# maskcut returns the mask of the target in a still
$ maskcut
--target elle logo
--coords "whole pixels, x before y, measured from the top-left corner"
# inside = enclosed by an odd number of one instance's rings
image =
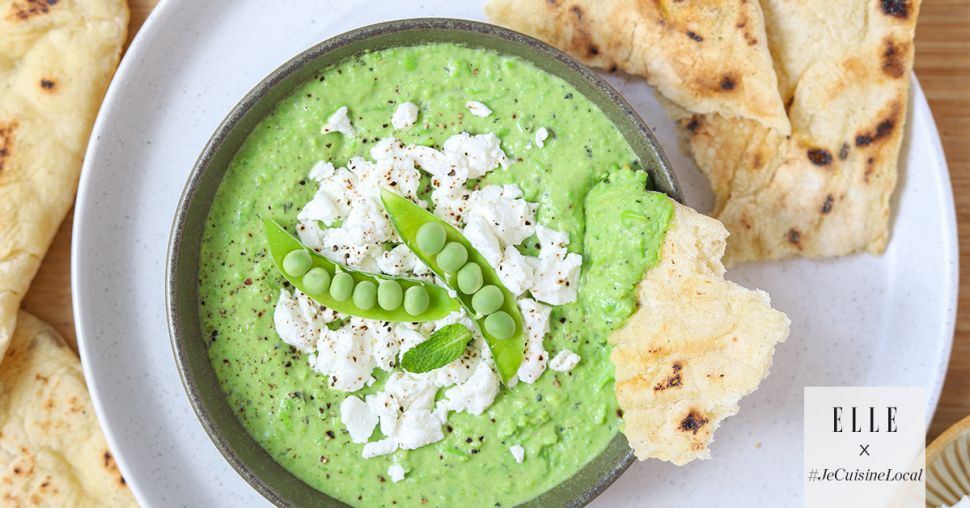
[[[848,431],[853,433],[868,432],[872,433],[885,432],[894,433],[899,431],[896,422],[897,407],[889,406],[885,407],[885,425],[880,428],[881,418],[883,412],[881,407],[879,412],[880,418],[877,418],[877,409],[874,405],[867,408],[861,408],[854,406],[850,406],[850,425]],[[833,432],[840,433],[844,431],[843,426],[843,420],[844,408],[841,406],[833,406]],[[867,423],[868,429],[862,427]]]

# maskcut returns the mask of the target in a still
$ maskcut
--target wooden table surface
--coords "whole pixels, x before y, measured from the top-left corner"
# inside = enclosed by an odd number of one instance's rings
[[[964,276],[970,269],[970,0],[923,0],[917,35],[915,68],[933,111],[947,157],[955,198],[959,226],[961,269],[960,297],[954,346],[942,396],[927,437],[931,439],[970,412],[970,276]],[[24,302],[24,307],[52,324],[74,345],[75,340],[70,291],[70,250],[72,213],[65,219]],[[133,36],[158,0],[130,0],[131,18],[129,38]]]

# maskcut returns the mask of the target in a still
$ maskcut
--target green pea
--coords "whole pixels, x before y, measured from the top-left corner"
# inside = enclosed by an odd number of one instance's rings
[[[419,249],[428,255],[433,255],[438,253],[445,246],[446,238],[446,233],[444,228],[441,224],[433,222],[428,222],[419,228],[416,234],[416,243]]]
[[[289,275],[293,277],[301,277],[312,267],[312,259],[309,253],[306,250],[300,249],[289,252],[283,259],[283,270]]]
[[[468,251],[464,246],[456,242],[448,242],[436,257],[436,262],[441,269],[448,273],[453,273],[460,269],[468,260]]]
[[[303,278],[303,285],[309,294],[323,294],[329,289],[331,281],[331,275],[324,268],[318,267],[314,267],[307,272]]]
[[[418,286],[412,286],[405,292],[404,301],[404,309],[409,315],[416,316],[422,314],[428,309],[430,302],[429,296],[427,291],[425,288]]]
[[[353,278],[350,274],[343,272],[338,272],[333,276],[330,288],[330,295],[336,300],[341,302],[349,299],[354,291],[354,282]]]
[[[513,318],[507,313],[503,311],[499,311],[489,315],[484,321],[484,327],[487,332],[496,338],[501,340],[509,338],[514,335],[516,328]]]
[[[457,274],[457,284],[460,291],[465,294],[472,295],[482,287],[483,283],[483,276],[481,268],[477,263],[471,262],[461,268]]]
[[[500,289],[494,285],[486,285],[476,292],[472,298],[472,306],[479,315],[489,315],[501,308],[504,302],[504,295]]]
[[[353,303],[359,308],[363,310],[368,310],[374,307],[377,302],[377,285],[370,281],[362,281],[354,287],[353,294]]]
[[[383,309],[388,310],[393,310],[401,306],[403,299],[403,290],[398,282],[391,280],[386,280],[379,283],[377,291],[377,298],[379,306]]]

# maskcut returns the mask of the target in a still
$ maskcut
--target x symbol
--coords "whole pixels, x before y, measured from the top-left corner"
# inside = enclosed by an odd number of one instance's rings
[[[868,449],[870,445],[862,445],[860,444],[861,451],[859,455],[860,456],[864,455],[868,456],[872,456],[869,453]]]

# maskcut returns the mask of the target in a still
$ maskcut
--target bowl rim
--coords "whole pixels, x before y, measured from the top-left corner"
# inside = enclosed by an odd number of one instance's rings
[[[211,166],[212,159],[228,136],[252,108],[262,101],[270,90],[315,60],[346,46],[379,36],[408,32],[453,32],[501,39],[534,53],[536,59],[552,59],[589,84],[595,93],[602,94],[633,127],[634,135],[642,137],[653,150],[655,170],[662,174],[670,187],[662,192],[683,204],[683,196],[675,175],[661,146],[646,123],[628,102],[608,83],[593,70],[559,50],[539,40],[515,31],[487,23],[453,18],[408,18],[367,25],[338,34],[300,52],[275,69],[251,88],[225,116],[204,146],[187,179],[178,203],[170,231],[165,270],[165,296],[168,330],[179,376],[194,412],[208,436],[223,457],[239,475],[267,500],[278,506],[289,506],[293,503],[252,470],[218,428],[213,415],[199,391],[198,380],[190,367],[190,357],[185,346],[181,323],[181,312],[177,299],[179,286],[180,254],[185,240],[183,234],[188,218],[189,207],[197,193],[200,181]],[[626,452],[594,483],[580,495],[570,500],[567,506],[584,506],[608,488],[636,460],[633,451],[627,446]],[[612,440],[606,449],[588,462],[573,476],[561,483],[568,483],[580,472],[606,453],[613,445]],[[558,485],[523,504],[533,505],[545,495],[555,490]],[[319,492],[340,505],[344,504],[328,494]],[[283,468],[296,482],[307,484]],[[246,437],[260,446],[247,432]],[[624,133],[624,138],[631,142],[630,136]],[[565,77],[542,69],[561,78]],[[613,438],[620,439],[622,432]]]
[[[940,455],[951,443],[965,434],[970,433],[970,414],[953,424],[936,437],[926,449],[925,454],[925,461],[927,465],[936,460]]]

